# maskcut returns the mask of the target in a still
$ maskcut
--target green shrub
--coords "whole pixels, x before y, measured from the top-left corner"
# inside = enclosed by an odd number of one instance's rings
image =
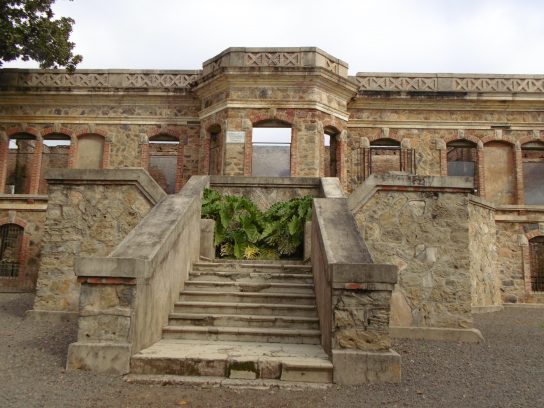
[[[282,257],[295,257],[301,255],[303,247],[305,222],[311,218],[312,210],[312,197],[295,198],[285,202],[276,203],[263,213],[252,201],[244,197],[223,195],[214,190],[205,189],[202,207],[202,218],[215,219],[215,230],[214,241],[219,257],[234,257],[238,259],[278,259]]]

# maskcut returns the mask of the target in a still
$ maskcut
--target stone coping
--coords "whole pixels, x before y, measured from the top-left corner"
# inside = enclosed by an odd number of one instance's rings
[[[49,184],[73,184],[77,185],[88,184],[104,185],[117,184],[134,184],[152,204],[156,204],[167,195],[164,191],[149,174],[149,173],[142,168],[122,168],[120,169],[47,169],[45,177]]]
[[[328,198],[345,198],[345,197],[340,181],[337,177],[323,177],[319,180],[321,180],[321,193],[323,197]]]
[[[530,94],[541,94],[544,90],[544,75],[490,74],[477,74],[429,73],[388,73],[360,72],[350,79],[358,83],[360,92],[449,92],[509,94],[513,93]]]
[[[43,201],[47,202],[48,200],[48,195],[42,195],[22,194],[0,194],[0,202],[3,201],[24,201],[26,202],[30,200],[33,201]]]
[[[473,192],[473,178],[469,177],[435,176],[426,176],[407,174],[391,174],[377,175],[373,174],[364,181],[348,198],[348,207],[353,212],[357,211],[364,204],[379,190],[423,191],[452,192],[460,192],[469,194]]]
[[[479,329],[471,328],[467,329],[455,328],[420,327],[419,327],[390,326],[390,336],[393,338],[418,339],[422,340],[443,341],[474,343],[479,343],[484,341],[484,338]]]
[[[319,188],[321,184],[320,178],[316,177],[262,177],[240,176],[210,176],[210,187],[256,187],[279,188]]]
[[[150,212],[125,238],[108,257],[76,257],[74,270],[77,277],[118,278],[129,280],[136,279],[138,283],[144,281],[151,277],[156,267],[167,255],[180,232],[185,228],[188,221],[195,212],[200,213],[200,200],[195,200],[196,197],[201,197],[204,188],[208,186],[209,176],[193,176],[184,187],[180,193],[168,196],[157,205]]]

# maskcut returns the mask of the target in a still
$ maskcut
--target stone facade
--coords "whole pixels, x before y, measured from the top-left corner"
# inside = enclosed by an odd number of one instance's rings
[[[532,225],[544,222],[541,168],[544,149],[544,75],[395,74],[359,73],[350,77],[346,63],[316,48],[230,48],[203,63],[202,70],[152,71],[79,70],[74,74],[52,70],[0,69],[0,191],[9,193],[9,176],[14,174],[14,164],[9,151],[10,141],[25,140],[33,146],[25,161],[25,177],[19,180],[18,192],[33,195],[46,192],[44,168],[53,164],[43,158],[44,140],[59,138],[70,139],[67,168],[95,167],[107,169],[142,167],[160,178],[151,167],[153,140],[169,138],[180,142],[169,172],[176,173],[174,191],[179,191],[191,176],[200,174],[252,176],[253,129],[266,126],[291,128],[290,159],[290,176],[316,177],[330,175],[331,158],[336,164],[335,172],[346,192],[352,192],[371,175],[393,170],[424,176],[448,176],[448,160],[455,160],[450,155],[453,144],[463,142],[473,150],[472,160],[475,193],[496,209],[497,265],[502,299],[522,301],[535,298],[528,290],[525,280],[526,260],[518,239]],[[488,294],[474,293],[476,304],[493,303],[487,269],[473,270],[473,282],[486,282]],[[334,141],[334,149],[323,146],[325,133]],[[393,150],[379,155],[377,147],[385,143]],[[480,211],[475,209],[469,215],[481,217]],[[34,103],[37,97],[45,96],[40,104]],[[470,230],[478,237],[485,232]]]

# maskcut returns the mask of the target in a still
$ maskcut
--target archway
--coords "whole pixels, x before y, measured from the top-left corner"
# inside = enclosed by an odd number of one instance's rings
[[[252,139],[252,176],[260,176],[287,177],[291,175],[291,149],[292,129],[290,124],[280,121],[272,120],[256,123],[253,128]]]

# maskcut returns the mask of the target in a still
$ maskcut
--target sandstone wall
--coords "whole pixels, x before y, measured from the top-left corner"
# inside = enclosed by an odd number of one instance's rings
[[[496,238],[497,234],[494,215],[494,209],[482,203],[474,197],[469,203],[468,208],[469,219],[470,263],[472,298],[472,306],[492,306],[502,304],[500,293],[500,283],[499,276],[497,272],[498,264]]]
[[[375,262],[396,264],[399,268],[399,280],[392,297],[391,325],[406,326],[465,328],[472,327],[471,306],[469,236],[469,218],[466,195],[456,193],[398,191],[378,191],[354,214],[359,228]]]
[[[74,273],[74,259],[79,256],[106,256],[113,250],[150,210],[156,201],[159,186],[151,181],[151,189],[155,190],[155,197],[148,195],[136,184],[127,179],[123,180],[125,174],[120,174],[115,183],[106,181],[108,170],[95,170],[99,176],[89,177],[84,170],[69,170],[58,174],[55,180],[49,178],[49,198],[43,234],[42,253],[34,309],[42,311],[54,311],[77,312],[79,301],[79,286]],[[142,172],[146,178],[151,178],[140,170],[128,170],[132,172]]]
[[[503,302],[507,303],[518,302],[523,302],[526,296],[524,275],[523,270],[523,260],[521,243],[523,243],[523,226],[517,223],[507,222],[497,222],[497,247],[499,260],[498,267],[498,274],[501,285],[501,293]]]

